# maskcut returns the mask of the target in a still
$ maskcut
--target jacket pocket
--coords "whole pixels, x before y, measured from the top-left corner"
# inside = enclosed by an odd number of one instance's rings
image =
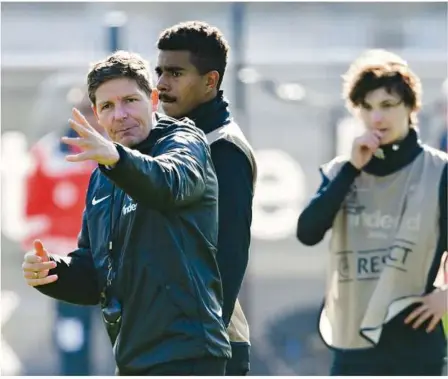
[[[154,275],[158,278],[156,279],[161,287],[166,304],[167,311],[173,315],[170,326],[169,324],[170,333],[177,334],[186,334],[198,336],[202,333],[200,310],[200,306],[197,296],[195,296],[194,289],[186,288],[180,284],[174,281],[168,281],[162,271],[158,270]]]
[[[143,266],[134,277],[130,277],[127,285],[130,290],[127,294],[123,302],[123,309],[121,335],[121,342],[122,346],[126,344],[133,345],[136,347],[152,344],[157,340],[163,337],[164,332],[175,315],[167,304],[165,289],[151,274],[149,267]]]
[[[186,288],[182,285],[174,281],[170,281],[162,271],[152,267],[154,278],[163,289],[167,302],[171,304],[171,306],[175,308],[174,311],[181,314],[186,318],[193,319],[197,317],[198,313],[198,305],[196,296],[192,292],[193,289]]]

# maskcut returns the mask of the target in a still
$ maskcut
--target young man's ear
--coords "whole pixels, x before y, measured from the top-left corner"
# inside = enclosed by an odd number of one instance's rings
[[[218,72],[214,70],[215,71],[210,71],[207,75],[207,80],[206,84],[208,88],[209,92],[210,91],[217,89],[220,77],[220,76]]]

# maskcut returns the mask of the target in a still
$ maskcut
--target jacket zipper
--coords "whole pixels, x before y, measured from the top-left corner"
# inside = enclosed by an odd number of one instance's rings
[[[114,218],[115,204],[115,196],[116,186],[113,184],[111,206],[111,210],[109,216],[109,231],[108,254],[108,276],[107,285],[108,287],[112,286],[113,281],[117,281],[118,273],[122,259],[122,253],[121,248],[118,255],[114,255],[114,248],[116,240],[116,235],[120,233],[120,224],[121,214],[125,196],[122,192],[118,202],[119,204],[118,214],[116,218]]]
[[[113,185],[112,190],[110,209],[109,216],[109,233],[108,252],[107,256],[108,262],[108,270],[106,284],[106,288],[110,287],[112,283],[113,267],[112,253],[113,251],[113,222],[114,206],[115,200],[114,202],[115,190],[115,185]]]

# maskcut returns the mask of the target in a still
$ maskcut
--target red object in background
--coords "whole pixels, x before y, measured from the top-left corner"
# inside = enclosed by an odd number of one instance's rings
[[[73,163],[65,161],[65,156],[74,151],[65,151],[61,148],[60,137],[57,133],[52,133],[45,136],[34,145],[30,151],[33,167],[26,181],[26,190],[27,194],[25,216],[27,223],[27,234],[22,246],[25,251],[32,250],[34,239],[40,239],[47,250],[51,253],[64,255],[77,248],[77,237],[80,231],[83,211],[85,206],[85,197],[91,172],[97,166],[92,162]]]

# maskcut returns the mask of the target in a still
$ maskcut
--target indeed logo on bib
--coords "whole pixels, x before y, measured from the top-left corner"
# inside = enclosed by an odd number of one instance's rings
[[[404,222],[407,229],[413,231],[417,231],[420,229],[421,221],[421,216],[422,215],[418,214],[413,217],[409,217],[403,220],[400,220],[400,217],[395,217],[391,215],[387,214],[382,214],[380,210],[373,212],[367,212],[363,211],[359,213],[354,215],[350,215],[350,222],[352,226],[358,227],[362,227],[370,229],[389,230],[395,230],[399,225],[400,221]]]
[[[135,211],[137,208],[137,204],[135,203],[131,203],[128,205],[123,207],[122,212],[123,216],[124,216],[130,213]]]

